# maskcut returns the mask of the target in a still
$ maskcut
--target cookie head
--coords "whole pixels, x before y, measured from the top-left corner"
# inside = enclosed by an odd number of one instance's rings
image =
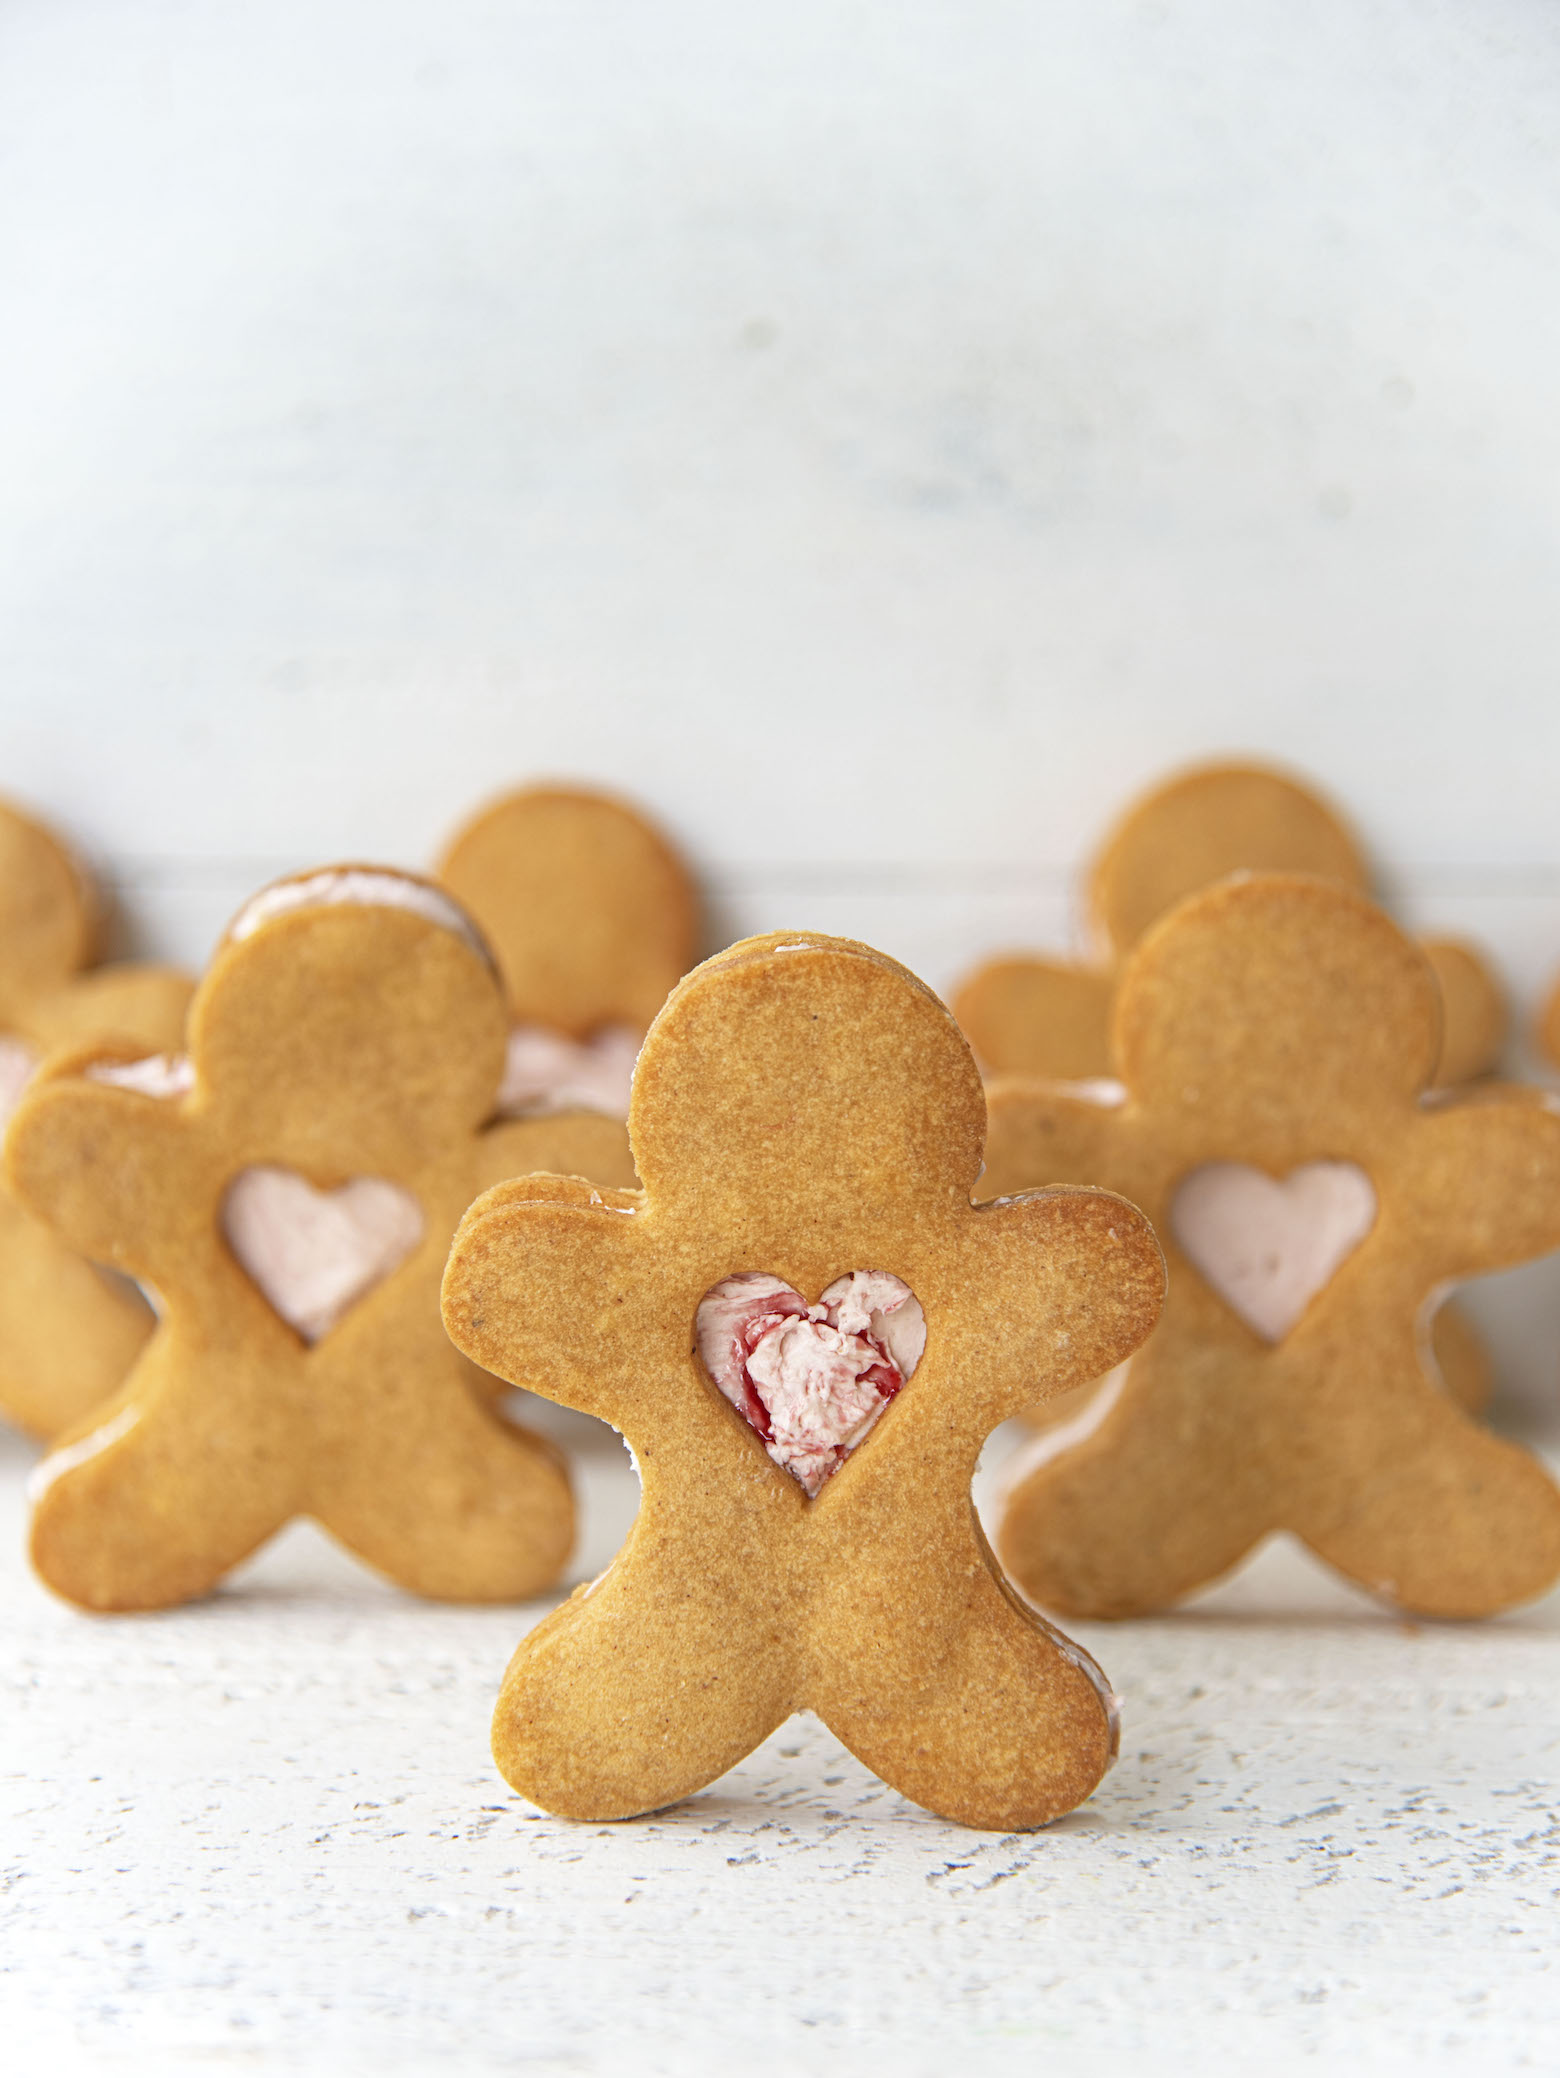
[[[635,1080],[629,1127],[638,1169],[652,1200],[788,1206],[802,1187],[818,1221],[864,1214],[906,1196],[966,1206],[980,1170],[985,1126],[984,1092],[969,1047],[942,1002],[897,963],[853,941],[778,932],[705,962],[676,989],[646,1039]]]
[[[373,867],[341,866],[277,882],[259,894],[233,920],[191,1008],[190,1048],[197,1079],[242,1109],[248,1137],[291,1150],[290,1159],[332,1166],[325,1151],[335,1142],[359,1144],[363,1135],[386,1151],[472,1130],[491,1114],[503,1065],[507,1024],[495,970],[476,927],[443,889],[416,876]]]
[[[28,997],[57,987],[92,958],[94,933],[93,905],[85,880],[73,857],[49,832],[11,806],[0,803],[0,1001],[22,1002]]]
[[[1091,902],[1096,925],[1118,955],[1128,951],[1160,916],[1192,893],[1237,871],[1311,874],[1362,894],[1369,888],[1369,866],[1354,835],[1313,792],[1275,769],[1258,765],[1220,763],[1187,771],[1138,802],[1117,826],[1101,852],[1092,875]]]
[[[1109,1064],[1109,1024],[1112,1005],[1111,977],[1104,971],[1026,956],[989,960],[966,979],[951,1000],[955,1015],[987,1073],[1034,1074],[1053,1079],[1081,1080],[1104,1074]]]
[[[643,1034],[671,989],[696,958],[699,923],[696,897],[686,868],[659,832],[625,804],[594,792],[540,786],[507,796],[457,834],[438,868],[438,877],[475,919],[493,949],[515,1020],[580,1039],[615,1025]]]
[[[1114,1057],[1137,1102],[1170,1111],[1230,1118],[1247,1137],[1266,1119],[1276,1125],[1302,1115],[1350,1114],[1378,1098],[1416,1098],[1431,1078],[1440,1043],[1440,1007],[1434,976],[1423,954],[1371,903],[1334,885],[1301,876],[1243,875],[1225,881],[1182,904],[1145,938],[1123,974],[1115,1017]]]

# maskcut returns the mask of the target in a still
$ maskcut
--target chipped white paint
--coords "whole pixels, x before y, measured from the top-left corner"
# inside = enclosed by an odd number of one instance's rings
[[[57,1606],[25,1576],[16,1554],[23,1446],[0,1454],[0,1727],[0,2028],[31,2070],[368,2073],[851,2074],[899,2078],[1274,2071],[1465,2072],[1560,2065],[1555,1899],[1560,1843],[1552,1808],[1560,1719],[1560,1605],[1468,1629],[1401,1624],[1279,1549],[1178,1620],[1081,1629],[1124,1701],[1123,1756],[1089,1806],[1040,1836],[994,1836],[948,1827],[883,1789],[813,1722],[793,1722],[715,1788],[669,1813],[621,1827],[574,1826],[536,1815],[507,1792],[486,1755],[487,1722],[504,1660],[535,1611],[449,1609],[406,1600],[297,1528],[212,1602],[159,1619],[92,1621]],[[575,1577],[599,1571],[630,1517],[635,1487],[609,1436],[582,1457],[589,1530]]]

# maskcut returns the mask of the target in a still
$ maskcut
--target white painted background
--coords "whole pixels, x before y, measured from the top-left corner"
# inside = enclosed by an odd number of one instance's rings
[[[1560,22],[1542,0],[1212,0],[1176,6],[1091,0],[792,0],[780,9],[507,0],[8,0],[0,13],[0,772],[74,830],[123,885],[148,944],[195,960],[258,874],[350,850],[420,860],[477,795],[533,771],[595,773],[636,790],[671,822],[725,896],[730,929],[803,920],[861,928],[944,983],[988,943],[1063,935],[1068,874],[1118,802],[1172,760],[1238,746],[1297,758],[1344,800],[1427,915],[1487,926],[1530,989],[1560,957]]]
[[[1069,941],[1072,871],[1120,800],[1172,761],[1228,749],[1275,752],[1307,766],[1363,824],[1413,919],[1481,934],[1530,1005],[1560,955],[1560,13],[1542,0],[792,0],[768,10],[682,0],[4,0],[0,8],[0,785],[61,821],[104,869],[124,904],[127,944],[198,963],[227,913],[264,876],[348,852],[419,862],[479,796],[534,773],[593,775],[633,790],[670,824],[708,876],[723,933],[794,923],[865,935],[944,986],[989,947]],[[237,2054],[211,2012],[250,1993],[271,2019],[247,2040],[298,2060],[308,2011],[265,1977],[286,1944],[167,1950],[140,2022],[114,1973],[116,1892],[91,1882],[94,1847],[71,1838],[86,1900],[49,1886],[61,1791],[38,1804],[46,1928],[98,1911],[58,2041]],[[1309,2009],[1304,1971],[1218,1977],[1240,2026],[1423,2068],[1462,2037],[1412,2017],[1418,1921],[1401,1961],[1337,2027]],[[1501,1946],[1535,1866],[1511,1843],[1466,2011],[1503,1981],[1511,2055],[1553,2009]],[[980,2009],[978,1949],[911,1916],[923,1944],[892,2067],[911,2071],[939,1988],[954,2018]],[[1497,1330],[1529,1415],[1553,1396],[1560,1295],[1530,1275]],[[572,1986],[610,1985],[585,1846],[543,1959]],[[783,1998],[763,2024],[778,2069],[861,2048],[860,2030],[800,2019]],[[1192,1850],[1161,1874],[1168,1958],[1198,1954],[1204,1859]],[[1109,2067],[1111,1998],[1075,2009],[1052,1985],[1041,2031]],[[314,1876],[308,1802],[273,1873],[283,1921]],[[539,1935],[529,1921],[472,1993],[487,2028]],[[729,1906],[777,1935],[800,1897],[783,1876]],[[1328,1919],[1318,1998],[1361,1945],[1348,1912]],[[342,2041],[391,2043],[364,2020],[363,1955],[353,1949]],[[915,1866],[866,1900],[879,1934],[924,1881]],[[43,1604],[40,1624],[90,1667],[91,1635]],[[670,1878],[668,1928],[721,1903]],[[1542,1783],[1547,1747],[1527,1734],[1505,1766]],[[1411,1790],[1371,1755],[1358,1762],[1396,1811]],[[1240,1753],[1186,1796],[1206,1820]],[[1278,1921],[1287,1925],[1282,1854],[1259,1860]],[[1079,1953],[1108,1954],[1114,1920],[1086,1916]],[[645,2008],[676,2033],[677,1969]],[[1026,1921],[1006,1889],[1004,1984]],[[1246,1672],[1282,1696],[1291,1673],[1259,1654]],[[146,1881],[168,1883],[178,1835],[163,1835]],[[356,1665],[371,1682],[381,1635],[367,1619]],[[69,1747],[43,1722],[38,1766]],[[957,1958],[956,1996],[927,1959]]]

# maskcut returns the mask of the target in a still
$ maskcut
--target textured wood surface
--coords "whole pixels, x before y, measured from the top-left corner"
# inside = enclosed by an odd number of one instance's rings
[[[15,1518],[27,1447],[8,1439],[0,1456],[0,2025],[53,2070],[559,2073],[803,2072],[1190,2073],[1331,2067],[1391,2073],[1547,2068],[1560,2059],[1560,1992],[1554,1964],[1555,1771],[1560,1735],[1560,1601],[1475,1629],[1405,1625],[1380,1614],[1279,1546],[1185,1617],[1077,1630],[1124,1696],[1123,1757],[1091,1801],[1052,1830],[1022,1837],[972,1833],[930,1818],[883,1788],[810,1720],[794,1720],[710,1791],[657,1818],[606,1827],[543,1819],[506,1792],[485,1751],[493,1695],[515,1638],[540,1612],[427,1608],[377,1585],[306,1528],[295,1529],[213,1602],[167,1616],[108,1623],[71,1614],[22,1575]],[[621,1449],[603,1433],[583,1457],[587,1572],[615,1548],[635,1501]]]

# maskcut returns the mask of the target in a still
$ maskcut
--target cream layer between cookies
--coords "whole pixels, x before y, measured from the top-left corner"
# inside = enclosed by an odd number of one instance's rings
[[[855,1271],[835,1281],[813,1307],[781,1279],[765,1273],[742,1273],[720,1281],[699,1304],[696,1329],[700,1354],[714,1383],[759,1433],[773,1461],[794,1476],[811,1498],[862,1440],[921,1359],[926,1339],[924,1313],[908,1286],[888,1272]]]
[[[37,1050],[26,1041],[13,1034],[0,1034],[0,1134],[14,1112],[41,1057]]]
[[[364,866],[343,866],[276,882],[263,889],[240,910],[225,933],[229,942],[239,943],[279,917],[302,909],[350,904],[402,908],[452,932],[490,961],[490,949],[469,917],[454,899],[427,881],[389,869]]]
[[[609,1027],[580,1043],[544,1027],[520,1023],[510,1032],[505,1070],[498,1097],[498,1111],[510,1117],[585,1108],[624,1120],[627,1116],[633,1072],[641,1046],[640,1037],[624,1026]]]

